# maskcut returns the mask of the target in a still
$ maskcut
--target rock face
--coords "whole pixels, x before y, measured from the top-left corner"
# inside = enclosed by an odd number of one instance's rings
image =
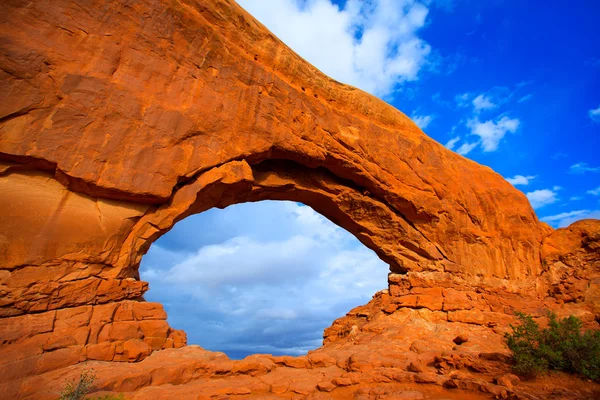
[[[128,277],[150,242],[172,225],[173,221],[211,207],[266,198],[300,200],[350,231],[391,265],[392,271],[431,270],[519,279],[541,272],[539,254],[543,231],[524,195],[492,171],[445,149],[422,133],[405,115],[383,102],[357,89],[334,82],[300,58],[232,1],[141,1],[128,5],[117,2],[90,1],[83,7],[66,0],[28,2],[12,0],[2,3],[1,128],[0,151],[3,155],[3,265],[6,269],[81,261],[111,267],[111,277]],[[185,206],[175,198],[188,194]],[[143,224],[155,223],[154,232]]]
[[[404,310],[452,323],[492,327],[509,321],[511,311],[524,308],[521,294],[526,292],[539,315],[547,307],[578,313],[593,325],[599,314],[599,223],[591,220],[557,232],[539,222],[525,196],[493,171],[453,153],[423,134],[404,114],[360,90],[335,82],[304,61],[231,0],[147,0],[118,2],[54,0],[6,0],[0,6],[0,242],[0,376],[5,389],[27,392],[32,377],[87,360],[137,362],[156,350],[185,346],[185,333],[169,329],[162,306],[142,301],[147,284],[139,280],[138,265],[151,243],[184,217],[216,207],[267,199],[303,202],[350,232],[391,266],[389,291],[372,302],[369,314],[392,316]],[[327,344],[352,343],[353,333],[383,331],[362,324],[365,317],[348,315],[325,332]],[[361,370],[348,369],[355,374],[307,384],[296,391],[331,391],[354,385]],[[262,374],[274,365],[307,361],[277,361],[269,358],[230,367],[231,374]],[[117,388],[135,390],[165,380],[146,371],[136,382]],[[309,365],[326,368],[333,362],[346,364],[323,351],[320,361],[309,360]],[[201,376],[185,371],[170,383],[188,382]],[[275,378],[270,392],[286,391]],[[416,381],[433,381],[424,372]],[[452,339],[465,332],[451,330]],[[254,391],[251,380],[243,391]]]

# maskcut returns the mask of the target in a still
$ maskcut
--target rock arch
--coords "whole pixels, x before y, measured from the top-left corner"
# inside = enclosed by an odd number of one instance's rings
[[[138,279],[137,266],[151,243],[182,217],[213,207],[266,199],[301,201],[348,230],[389,264],[393,273],[432,272],[467,280],[518,282],[542,273],[541,239],[552,230],[539,222],[525,196],[490,169],[455,154],[426,136],[409,118],[381,100],[329,78],[294,53],[232,0],[146,0],[131,2],[90,2],[85,8],[69,0],[5,1],[0,5],[0,226],[1,318],[11,318],[0,333],[3,345],[21,345],[20,371],[12,364],[2,366],[13,379],[45,371],[52,350],[68,351],[68,364],[85,359],[138,360],[154,349],[184,345],[182,334],[170,329],[160,306],[139,302],[148,285]],[[64,342],[65,330],[81,332]]]
[[[290,50],[235,3],[224,1],[163,3],[159,1],[138,2],[131,9],[117,3],[84,11],[67,2],[4,3],[3,84],[2,136],[0,140],[5,183],[27,170],[44,170],[71,193],[150,213],[169,202],[192,182],[238,161],[253,170],[278,160],[283,174],[286,160],[309,187],[308,177],[325,173],[353,193],[355,201],[378,203],[386,220],[392,214],[404,231],[369,235],[380,244],[367,244],[396,269],[430,268],[505,278],[523,277],[539,272],[539,245],[543,231],[525,197],[494,172],[445,149],[422,133],[405,115],[372,96],[329,79]],[[103,249],[100,258],[82,242],[78,257],[112,265],[120,248]],[[62,253],[36,257],[37,262],[60,262]],[[16,224],[14,215],[3,212],[6,227]],[[26,265],[26,259],[8,259],[5,266]],[[11,244],[30,240],[21,233],[11,236]],[[393,254],[396,243],[406,243],[402,256]],[[350,230],[365,242],[364,228]],[[369,223],[388,223],[375,217]],[[153,16],[148,18],[131,19],[140,15]],[[57,208],[65,219],[65,209]],[[116,232],[105,231],[112,238]]]

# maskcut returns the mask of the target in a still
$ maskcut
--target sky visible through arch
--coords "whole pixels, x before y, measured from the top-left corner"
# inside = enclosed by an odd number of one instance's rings
[[[170,325],[186,331],[189,344],[198,344],[207,349],[226,352],[233,359],[256,353],[267,353],[279,355],[300,355],[321,346],[324,329],[351,309],[368,302],[374,293],[386,287],[389,267],[352,235],[303,204],[283,201],[262,201],[233,205],[223,210],[213,209],[186,218],[176,224],[172,230],[157,240],[143,258],[140,269],[141,279],[149,281],[150,289],[144,297],[149,301],[161,302],[167,312]]]
[[[300,55],[334,79],[367,90],[410,116],[426,133],[446,147],[495,170],[527,195],[539,218],[558,228],[579,219],[600,217],[600,2],[593,0],[564,1],[478,0],[237,0],[240,4]],[[146,299],[164,303],[173,327],[185,329],[191,342],[238,357],[251,353],[300,354],[321,344],[322,329],[356,305],[365,303],[375,291],[384,288],[387,266],[351,236],[305,206],[283,202],[263,202],[238,205],[189,217],[154,244],[142,261],[141,277],[152,285]]]

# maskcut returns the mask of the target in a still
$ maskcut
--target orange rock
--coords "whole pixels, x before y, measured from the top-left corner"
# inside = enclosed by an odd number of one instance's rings
[[[329,355],[322,352],[309,352],[307,356],[308,360],[313,367],[327,367],[335,365],[337,363],[336,359]]]
[[[123,343],[123,347],[124,351],[128,358],[128,361],[139,361],[147,357],[152,352],[152,348],[143,341],[136,339],[129,339]]]
[[[472,324],[477,324],[481,325],[486,323],[486,319],[484,314],[478,310],[459,310],[457,311],[452,311],[448,313],[448,321],[467,323]]]
[[[94,344],[86,346],[86,355],[87,359],[94,360],[98,360],[109,361],[113,360],[115,353],[115,344],[110,342],[103,342],[98,344]]]
[[[289,387],[289,383],[287,382],[278,382],[280,383],[275,383],[271,384],[270,388],[270,392],[274,394],[281,394],[285,393],[288,389]],[[332,389],[335,388],[334,386]]]
[[[418,373],[426,371],[426,366],[421,363],[417,362],[411,362],[407,368],[408,371]]]
[[[458,345],[460,345],[464,343],[468,342],[468,336],[464,335],[459,335],[452,341]]]
[[[232,372],[235,374],[241,374],[253,376],[258,376],[263,375],[275,368],[275,363],[271,359],[263,357],[259,355],[253,355],[245,358],[245,359],[235,362]]]
[[[302,356],[298,357],[284,356],[279,356],[277,357],[273,357],[273,361],[277,364],[281,364],[288,367],[295,368],[309,368],[310,364],[306,356]]]
[[[385,396],[398,390],[380,392],[368,385],[406,383],[413,375],[403,369],[414,361],[428,362],[455,347],[452,340],[464,332],[471,339],[455,351],[503,354],[502,328],[512,321],[514,311],[527,311],[541,318],[549,310],[582,316],[589,327],[596,328],[600,306],[600,221],[587,220],[556,231],[539,222],[525,195],[490,169],[463,158],[426,136],[407,116],[373,96],[331,80],[284,45],[238,5],[228,0],[194,1],[141,1],[130,4],[92,0],[77,8],[71,0],[7,1],[2,2],[0,71],[0,320],[0,391],[10,397],[56,398],[58,378],[80,371],[76,364],[85,360],[103,371],[98,389],[135,392],[141,398],[179,398],[197,398],[199,393],[265,396],[275,382],[263,383],[272,373],[290,381],[285,394],[336,396]],[[267,199],[301,201],[354,234],[390,266],[389,290],[337,320],[325,333],[325,347],[297,360],[255,356],[236,361],[186,345],[186,333],[169,328],[162,306],[142,300],[148,284],[139,280],[138,264],[152,243],[182,218],[211,208]],[[421,371],[414,380],[442,385],[450,379],[462,390],[498,391],[483,379],[435,378]],[[336,380],[353,384],[315,395],[319,383]],[[498,369],[503,361],[480,359],[480,375]],[[364,394],[351,386],[366,386]]]
[[[82,270],[59,283],[58,274],[52,280],[75,297],[54,302],[43,299],[44,308],[139,297],[147,287],[135,279],[135,266],[151,241],[188,212],[235,202],[277,197],[303,201],[358,235],[397,271],[458,269],[466,274],[518,278],[541,272],[538,247],[548,227],[539,223],[525,196],[492,171],[444,148],[421,132],[408,117],[374,97],[335,82],[298,57],[235,4],[219,0],[184,11],[176,8],[159,24],[146,27],[149,41],[139,44],[130,18],[168,7],[167,2],[143,3],[134,11],[117,4],[109,6],[118,19],[87,19],[85,12],[72,10],[66,0],[38,3],[31,9],[15,0],[6,3],[5,14],[22,16],[3,20],[2,32],[10,49],[3,53],[2,64],[11,66],[1,86],[8,105],[0,113],[3,134],[0,138],[2,209],[12,211],[2,216],[5,238],[10,245],[1,264],[9,271],[20,265],[58,265],[63,260],[92,264]],[[87,35],[85,42],[61,28],[75,21],[91,25],[106,35]],[[190,47],[200,31],[213,38],[208,47]],[[35,240],[47,220],[54,221],[43,238]],[[105,3],[92,1],[86,10],[100,10]],[[222,192],[227,187],[227,197],[208,195],[208,191]],[[287,190],[257,190],[252,187],[275,187]],[[275,68],[283,56],[287,67]],[[157,46],[160,40],[168,40],[171,46]],[[169,38],[163,39],[164,27],[169,26]],[[306,179],[317,173],[323,175],[320,180]],[[59,209],[61,219],[49,219]],[[182,87],[173,88],[174,75]],[[240,20],[250,29],[239,30]]]
[[[134,303],[133,312],[136,321],[149,320],[166,320],[167,316],[161,304],[157,303],[139,302]]]
[[[322,392],[329,392],[333,391],[336,387],[336,384],[335,384],[330,381],[325,381],[323,382],[319,382],[317,385],[317,389]]]
[[[494,378],[494,382],[499,385],[505,386],[509,389],[513,389],[513,388],[520,380],[516,375],[512,374],[505,374]]]
[[[171,329],[169,332],[169,337],[173,342],[173,347],[178,348],[185,346],[187,343],[187,337],[184,331],[182,330],[175,330]]]
[[[431,372],[420,372],[422,373],[417,373],[414,377],[414,381],[417,383],[437,383],[438,381],[438,375],[435,374]]]
[[[332,383],[336,386],[342,387],[349,386],[353,385],[354,383],[351,378],[345,377],[337,377],[333,379]]]
[[[308,378],[309,379],[297,380],[291,382],[288,389],[290,392],[302,395],[307,395],[312,393],[317,390],[317,386],[316,382],[312,379]]]
[[[70,346],[77,345],[77,341],[74,337],[66,335],[58,335],[54,336],[51,336],[43,347],[44,351],[49,351]]]
[[[444,298],[443,303],[443,311],[468,310],[473,308],[473,303],[465,291],[460,291],[450,288],[444,289],[443,294]]]

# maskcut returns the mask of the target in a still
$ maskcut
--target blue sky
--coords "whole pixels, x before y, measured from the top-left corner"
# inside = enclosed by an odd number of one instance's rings
[[[565,226],[580,218],[600,218],[600,3],[594,0],[527,2],[515,0],[438,0],[422,1],[400,0],[357,1],[317,0],[239,0],[240,4],[300,55],[328,75],[376,95],[413,118],[427,134],[450,149],[494,169],[527,195],[540,218],[555,227]],[[308,208],[294,203],[264,202],[213,210],[186,219],[155,243],[142,261],[141,276],[151,284],[147,299],[164,303],[172,325],[186,330],[191,342],[238,357],[251,353],[300,354],[319,345],[323,329],[355,305],[366,302],[376,290],[384,288],[387,266],[355,239]],[[323,278],[335,282],[335,290],[323,284]]]
[[[240,358],[253,353],[300,355],[321,345],[323,330],[353,307],[367,303],[375,292],[386,287],[388,266],[354,237],[306,206],[293,202],[263,201],[230,206],[224,210],[214,209],[184,219],[152,245],[142,261],[140,275],[151,284],[146,300],[162,302],[167,312],[170,325],[185,330],[190,344],[198,344],[208,349],[226,352],[231,358]]]

